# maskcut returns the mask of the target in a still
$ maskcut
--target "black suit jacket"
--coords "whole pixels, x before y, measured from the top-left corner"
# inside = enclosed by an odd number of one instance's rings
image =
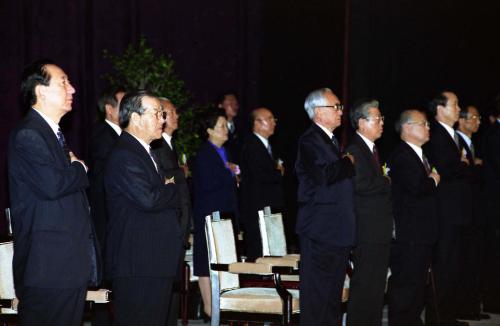
[[[487,206],[487,222],[489,226],[500,228],[500,216],[498,208],[498,195],[500,187],[500,124],[497,120],[490,128],[485,135],[483,146],[484,171]]]
[[[228,132],[228,139],[224,145],[224,146],[229,153],[231,157],[232,162],[239,164],[241,156],[241,151],[244,140],[244,136],[246,133],[246,125],[241,116],[236,116],[233,120],[234,126],[234,130]]]
[[[157,171],[151,158],[140,142],[127,132],[123,131],[110,154],[106,165],[105,176],[105,183],[108,214],[109,218],[107,231],[106,260],[107,273],[111,279],[119,277],[170,277],[175,275],[177,271],[182,242],[182,236],[178,222],[179,206],[177,187],[174,183],[165,185]]]
[[[8,152],[8,166],[14,246],[13,268],[15,285],[18,295],[23,287],[60,288],[78,288],[85,284],[94,276],[94,283],[99,257],[96,248],[95,238],[85,191],[88,181],[85,169],[82,164],[77,162],[69,163],[53,131],[41,115],[34,110],[30,110],[27,115],[14,130],[11,134]]]
[[[187,243],[192,216],[191,201],[189,189],[184,173],[183,169],[179,167],[178,158],[175,151],[171,148],[163,137],[161,139],[153,141],[151,144],[153,151],[157,156],[164,174],[168,178],[174,177],[179,193],[181,206],[180,223],[181,231],[183,232],[184,242]]]
[[[89,194],[91,209],[91,214],[95,227],[97,236],[103,253],[106,239],[106,229],[107,219],[106,200],[104,186],[104,171],[107,158],[119,136],[108,123],[102,120],[95,128],[92,133],[90,141],[89,150],[90,157],[89,164],[89,177],[90,181]]]
[[[275,158],[270,155],[262,142],[256,135],[252,133],[246,138],[242,148],[240,164],[241,174],[240,192],[242,201],[242,215],[245,220],[252,219],[257,221],[257,212],[267,206],[278,209],[284,208],[284,198],[282,184],[282,176],[279,170],[277,170]]]
[[[470,202],[471,200],[471,190],[470,185],[467,179],[470,178],[470,171],[466,163],[461,162],[462,148],[457,147],[453,139],[443,126],[435,120],[431,122],[430,139],[423,147],[426,156],[430,162],[437,170],[441,178],[437,191],[437,207],[438,217],[440,225],[466,225],[470,223],[472,214]]]
[[[209,141],[202,145],[197,154],[193,171],[194,197],[194,219],[199,222],[199,226],[203,227],[205,217],[215,211],[234,214],[235,222],[239,219],[238,213],[236,189],[236,179],[226,167],[216,150]],[[231,156],[227,159],[231,160]]]
[[[325,246],[337,246],[346,247],[353,246],[356,242],[354,203],[354,166],[348,158],[343,158],[339,150],[323,130],[313,123],[311,127],[299,138],[298,153],[295,167],[298,180],[298,202],[299,206],[296,230],[301,237],[306,237]]]
[[[390,175],[392,183],[392,188],[395,225],[396,229],[396,241],[401,242],[415,244],[433,244],[437,239],[437,226],[436,203],[435,198],[437,191],[437,187],[434,180],[428,176],[422,161],[414,150],[405,142],[401,141],[390,156],[388,164],[390,168]]]
[[[391,190],[389,179],[383,176],[381,166],[378,166],[371,151],[359,135],[355,133],[350,144],[346,150],[354,156],[355,160],[355,204],[357,235],[357,239],[359,243],[389,243],[391,240],[393,225]]]

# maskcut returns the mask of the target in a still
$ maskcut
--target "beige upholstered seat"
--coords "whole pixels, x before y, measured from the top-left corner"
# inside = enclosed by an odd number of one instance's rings
[[[219,325],[220,319],[237,320],[252,320],[253,314],[267,314],[274,317],[269,320],[279,320],[284,324],[289,322],[291,314],[299,313],[299,294],[297,290],[289,290],[279,288],[281,280],[276,268],[269,264],[262,263],[245,263],[237,262],[234,233],[231,220],[221,220],[217,211],[213,218],[207,215],[205,223],[210,264],[210,274],[212,286],[212,325]],[[273,275],[278,288],[240,288],[239,278],[238,274],[250,274]],[[280,317],[287,309],[291,313],[287,318]],[[290,271],[294,269],[289,267],[285,270]],[[242,314],[236,317],[236,313]]]

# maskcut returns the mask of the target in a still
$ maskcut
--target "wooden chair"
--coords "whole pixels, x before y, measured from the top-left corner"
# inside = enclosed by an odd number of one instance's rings
[[[292,267],[281,267],[260,263],[237,262],[237,258],[232,224],[230,220],[221,219],[216,211],[212,216],[207,216],[205,225],[206,229],[207,243],[210,266],[210,275],[212,290],[212,308],[211,325],[219,325],[221,320],[232,321],[261,321],[278,322],[283,325],[290,325],[298,318],[299,310],[299,295],[298,290],[288,290],[283,287],[281,281],[281,274],[286,273],[294,274],[298,271]],[[276,288],[248,287],[250,288],[240,287],[238,274],[249,274],[272,275]]]

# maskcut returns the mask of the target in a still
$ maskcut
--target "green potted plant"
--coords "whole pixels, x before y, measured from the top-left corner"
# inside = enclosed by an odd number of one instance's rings
[[[171,56],[159,55],[155,54],[152,48],[148,46],[145,38],[141,37],[137,44],[130,44],[122,55],[110,54],[108,50],[104,50],[104,57],[111,62],[114,72],[103,76],[113,86],[121,86],[127,89],[146,89],[158,96],[167,98],[175,104],[179,110],[180,114],[179,128],[177,132],[175,145],[181,161],[184,163],[193,158],[200,144],[202,139],[199,134],[201,117],[207,109],[207,107],[193,105],[191,93],[186,89],[184,81],[177,76],[174,69],[175,63]]]

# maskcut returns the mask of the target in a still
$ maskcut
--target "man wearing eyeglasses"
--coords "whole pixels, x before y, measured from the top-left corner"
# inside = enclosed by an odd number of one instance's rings
[[[355,206],[357,233],[357,245],[353,251],[354,272],[350,282],[350,289],[347,316],[347,323],[351,326],[372,326],[381,325],[385,286],[386,282],[393,221],[390,180],[388,176],[384,174],[378,151],[374,142],[382,136],[384,120],[379,108],[379,102],[375,100],[360,100],[353,107],[350,113],[351,124],[356,131],[350,144],[346,150],[355,157]]]
[[[341,319],[340,307],[342,290],[350,251],[355,244],[354,185],[354,157],[349,154],[342,154],[338,141],[333,134],[334,130],[341,125],[341,120],[343,107],[335,94],[327,87],[310,92],[305,101],[304,108],[312,122],[311,127],[299,138],[297,159],[295,165],[298,182],[298,203],[299,207],[296,229],[300,239],[301,260],[300,273],[301,284],[300,295],[301,325],[338,325]]]
[[[178,269],[182,240],[178,214],[180,206],[175,180],[164,175],[159,162],[149,145],[152,141],[161,137],[165,115],[159,100],[151,94],[145,91],[127,93],[122,100],[120,107],[120,125],[123,131],[110,154],[105,171],[105,181],[107,204],[109,216],[107,234],[106,272],[112,282],[115,313],[115,321],[117,325],[165,325],[171,292],[173,279]]]
[[[240,163],[241,173],[241,181],[240,185],[242,204],[242,214],[245,232],[245,243],[247,258],[251,260],[263,256],[258,220],[258,211],[267,206],[271,207],[273,211],[280,211],[284,205],[284,198],[282,184],[283,165],[280,161],[275,149],[271,145],[270,138],[274,133],[277,121],[271,111],[266,108],[257,108],[251,112],[250,117],[253,132],[246,138],[242,148]]]
[[[422,147],[429,139],[429,124],[424,113],[417,110],[407,110],[402,112],[395,125],[397,131],[400,135],[401,141],[390,155],[389,162],[393,201],[395,228],[395,238],[392,245],[390,262],[391,274],[388,285],[389,326],[421,326],[423,323],[420,316],[425,306],[428,272],[431,265],[432,247],[437,239],[437,221],[435,197],[440,179],[439,173],[433,172],[427,159],[423,153]]]
[[[466,325],[467,323],[456,320],[459,315],[458,306],[458,296],[460,264],[463,233],[470,225],[472,214],[472,207],[468,199],[472,197],[470,185],[466,179],[470,177],[469,168],[469,161],[464,154],[458,135],[453,128],[454,124],[458,121],[460,110],[458,97],[453,92],[445,91],[438,94],[430,103],[429,108],[430,114],[434,117],[430,127],[430,141],[423,146],[425,155],[434,166],[442,178],[437,190],[438,234],[438,240],[436,245],[432,265],[435,278],[437,298],[436,298],[439,316],[436,315],[431,301],[429,301],[426,311],[426,325],[438,325],[438,317],[440,320],[439,325]]]
[[[472,189],[472,196],[466,200],[472,205],[473,213],[472,220],[470,228],[465,229],[463,235],[463,248],[459,285],[459,303],[460,319],[473,320],[490,319],[489,315],[481,313],[481,296],[480,267],[482,262],[483,252],[481,243],[484,237],[483,232],[485,221],[483,208],[482,166],[483,162],[477,149],[477,143],[473,139],[473,135],[478,131],[481,121],[481,117],[476,107],[472,106],[467,106],[465,110],[461,110],[456,131],[459,136],[460,143],[467,158],[470,163],[469,168],[471,176],[468,180]]]

